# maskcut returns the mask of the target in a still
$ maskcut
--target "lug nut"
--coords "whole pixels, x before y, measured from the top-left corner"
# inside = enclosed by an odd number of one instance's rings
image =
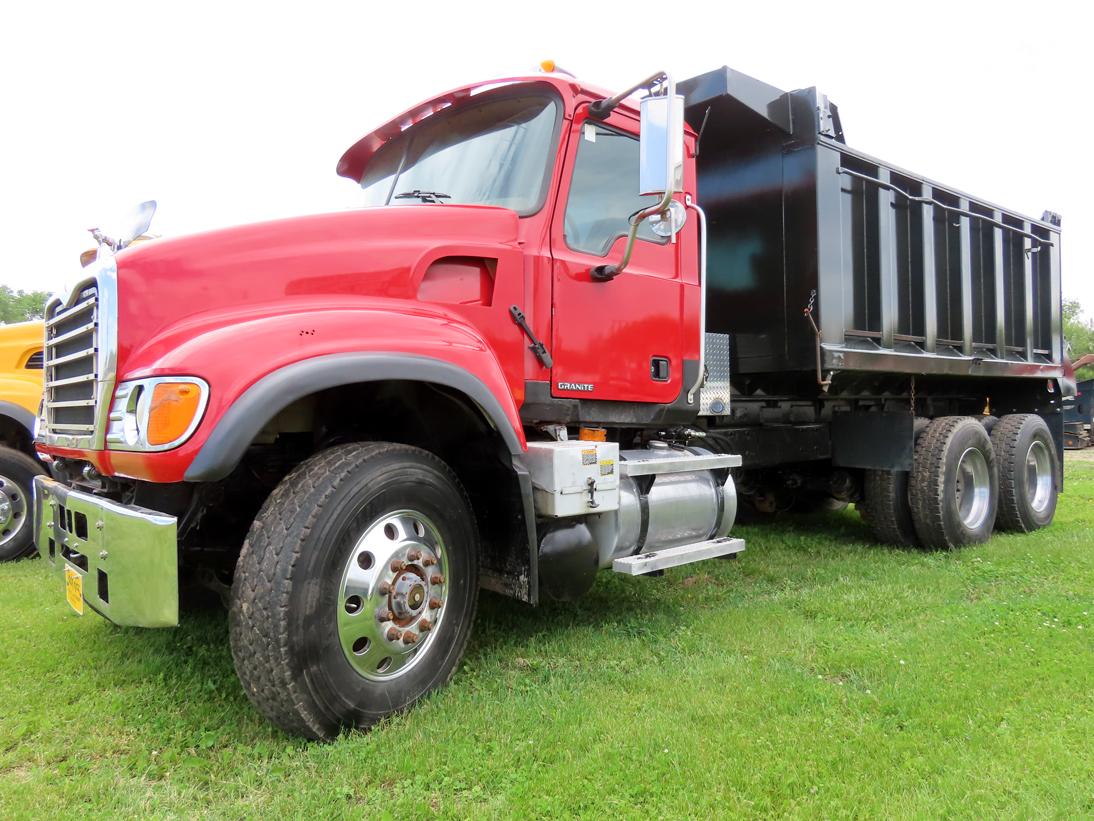
[[[392,627],[387,631],[386,636],[387,640],[394,642],[398,640],[404,636],[396,627]]]
[[[443,585],[445,581],[443,575],[437,574],[433,574],[430,578],[430,583],[434,585]]]
[[[428,632],[432,628],[432,624],[427,618],[421,618],[418,623],[418,629],[422,632]]]
[[[439,609],[442,605],[442,601],[438,598],[434,597],[429,600],[429,605],[430,609]]]
[[[395,617],[391,610],[383,609],[377,611],[376,615],[377,619],[381,622],[391,620]]]
[[[423,559],[422,564],[427,567],[435,565],[437,562],[436,558],[431,556],[427,556],[427,557]]]
[[[415,562],[421,559],[422,554],[420,550],[416,549],[413,549],[408,552],[407,557],[409,561]]]
[[[408,631],[402,635],[402,641],[407,645],[413,644],[418,640],[418,636],[415,632]]]
[[[382,581],[378,586],[378,592],[385,595],[389,593],[391,589],[390,583],[386,581]]]
[[[402,571],[406,566],[405,562],[397,559],[391,562],[390,567],[391,571],[396,573]]]

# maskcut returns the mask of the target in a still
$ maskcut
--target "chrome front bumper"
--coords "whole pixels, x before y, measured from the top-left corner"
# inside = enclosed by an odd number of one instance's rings
[[[70,488],[43,475],[34,479],[34,539],[40,555],[63,578],[67,567],[82,576],[82,599],[86,605],[116,624],[126,626],[159,627],[175,626],[178,622],[178,563],[176,518],[143,508],[123,505]]]

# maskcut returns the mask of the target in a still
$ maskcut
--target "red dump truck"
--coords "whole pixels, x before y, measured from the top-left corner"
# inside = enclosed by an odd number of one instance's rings
[[[480,587],[530,603],[581,596],[601,569],[641,576],[743,550],[731,531],[739,507],[759,517],[834,500],[857,504],[879,541],[938,549],[985,541],[994,529],[1031,530],[1051,523],[1061,480],[1060,218],[1030,219],[848,148],[838,108],[814,88],[787,92],[725,68],[677,84],[660,72],[614,96],[557,71],[460,87],[404,111],[348,148],[336,170],[362,190],[358,210],[235,227],[125,249],[127,237],[104,238],[84,281],[46,306],[45,395],[36,442],[53,475],[36,481],[35,539],[75,611],[92,610],[120,625],[177,625],[180,591],[199,581],[227,598],[233,661],[256,709],[286,731],[321,739],[408,707],[452,676],[468,642]]]

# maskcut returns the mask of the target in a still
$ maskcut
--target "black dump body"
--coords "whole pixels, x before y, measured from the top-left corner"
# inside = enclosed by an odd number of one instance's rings
[[[821,366],[826,373],[871,372],[967,377],[1059,377],[1062,373],[1060,242],[1058,222],[1029,219],[852,150],[845,144],[838,109],[814,88],[785,92],[725,67],[680,83],[689,124],[700,133],[697,192],[708,217],[708,331],[730,333],[733,372],[744,375],[817,370],[817,339],[804,309],[812,302],[821,334]]]

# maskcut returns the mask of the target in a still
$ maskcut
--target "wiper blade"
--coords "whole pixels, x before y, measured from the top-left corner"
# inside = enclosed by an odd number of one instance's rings
[[[415,198],[427,203],[437,203],[442,204],[441,199],[450,199],[452,196],[444,193],[429,191],[423,191],[416,189],[409,192],[403,192],[395,195],[394,199],[402,199]]]

